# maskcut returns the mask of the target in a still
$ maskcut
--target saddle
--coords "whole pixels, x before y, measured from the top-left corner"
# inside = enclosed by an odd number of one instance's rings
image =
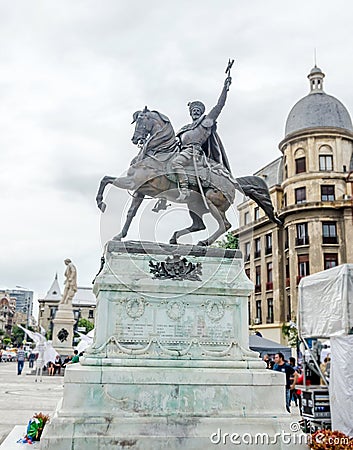
[[[236,182],[226,168],[221,164],[208,159],[203,155],[188,160],[184,167],[187,175],[190,188],[194,190],[199,190],[197,177],[199,178],[202,188],[206,191],[209,189],[215,189],[221,191],[226,197],[229,202],[233,203],[235,196],[235,186]],[[174,151],[167,153],[157,152],[153,154],[151,153],[147,155],[142,159],[133,163],[130,167],[128,174],[130,176],[134,176],[134,173],[138,173],[139,182],[141,183],[141,174],[145,178],[146,182],[153,177],[164,176],[177,185],[178,181],[177,175],[173,172],[172,165],[173,159],[179,154],[178,147]]]

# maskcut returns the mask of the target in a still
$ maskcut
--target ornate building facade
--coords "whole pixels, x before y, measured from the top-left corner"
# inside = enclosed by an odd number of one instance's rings
[[[249,300],[249,326],[259,331],[266,337],[284,343],[281,331],[283,323],[296,320],[298,284],[302,277],[345,263],[353,263],[353,246],[351,240],[353,236],[353,129],[350,115],[342,103],[334,97],[325,93],[323,89],[324,74],[316,65],[309,74],[310,92],[293,106],[286,121],[285,136],[279,145],[282,156],[257,172],[267,182],[275,208],[284,224],[283,228],[273,225],[253,201],[245,201],[238,206],[240,217],[240,227],[234,232],[239,238],[239,247],[243,253],[246,272],[255,285],[255,290]]]

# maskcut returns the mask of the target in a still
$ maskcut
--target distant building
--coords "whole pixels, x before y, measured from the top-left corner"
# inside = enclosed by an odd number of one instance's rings
[[[25,323],[27,326],[31,324],[31,318],[33,314],[33,298],[34,292],[30,290],[18,288],[19,289],[11,289],[8,291],[11,297],[16,297],[16,312],[19,312],[18,317],[20,318],[17,323]],[[23,319],[24,316],[24,321]]]
[[[353,263],[353,246],[351,240],[353,236],[353,128],[349,113],[340,101],[324,92],[323,87],[324,73],[315,66],[309,74],[310,92],[295,104],[290,112],[286,122],[285,136],[278,146],[283,155],[257,172],[268,184],[274,206],[284,223],[283,229],[271,223],[253,201],[246,200],[238,206],[240,217],[240,227],[234,232],[239,238],[239,247],[243,253],[246,273],[256,286],[249,299],[249,324],[252,329],[259,330],[264,337],[283,343],[282,324],[296,319],[297,309],[298,283],[302,277],[345,263]]]
[[[46,332],[52,332],[53,326],[52,322],[55,317],[56,312],[62,296],[57,275],[56,275],[46,295],[43,299],[38,299],[39,306],[38,326],[44,328]],[[87,319],[94,324],[96,309],[96,298],[94,295],[91,287],[79,287],[73,299],[73,306],[74,316],[77,322],[81,318]]]
[[[0,291],[0,329],[6,333],[10,335],[14,324],[14,317],[16,309],[16,298],[10,296],[8,291]]]

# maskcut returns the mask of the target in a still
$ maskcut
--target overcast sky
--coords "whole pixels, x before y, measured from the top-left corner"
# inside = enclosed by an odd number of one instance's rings
[[[326,0],[320,2],[271,0],[176,1],[58,0],[0,0],[0,189],[1,194],[0,287],[14,288],[18,285],[33,289],[39,297],[46,293],[56,272],[63,283],[64,259],[69,256],[77,266],[79,285],[88,286],[98,269],[103,241],[120,231],[121,219],[129,201],[129,193],[112,188],[108,196],[108,207],[101,237],[101,216],[94,200],[99,181],[105,175],[121,175],[138,149],[130,142],[133,132],[132,113],[146,105],[169,116],[176,130],[189,121],[187,102],[196,99],[203,100],[208,109],[214,106],[223,84],[228,58],[235,58],[233,81],[227,103],[218,121],[218,130],[225,146],[235,175],[249,175],[279,156],[278,143],[283,139],[285,120],[292,106],[310,90],[307,75],[314,64],[314,48],[317,48],[317,64],[325,73],[325,91],[341,100],[349,110],[353,112],[353,35],[352,30],[353,6],[350,2]],[[166,241],[174,230],[176,217],[184,227],[189,219],[185,212],[169,212],[161,221],[149,211],[154,204],[147,200],[142,210],[147,222],[137,219],[128,238]],[[154,221],[154,226],[142,226]]]

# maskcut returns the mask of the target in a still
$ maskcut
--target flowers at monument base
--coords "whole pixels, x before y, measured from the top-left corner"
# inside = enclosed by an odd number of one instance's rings
[[[353,449],[353,437],[350,437],[338,431],[326,430],[322,429],[317,431],[311,435],[311,441],[309,447],[314,450],[348,450]]]
[[[16,442],[21,443],[27,443],[31,444],[35,441],[39,441],[41,437],[45,424],[50,420],[49,416],[42,413],[37,413],[29,420],[28,424],[25,437]]]

